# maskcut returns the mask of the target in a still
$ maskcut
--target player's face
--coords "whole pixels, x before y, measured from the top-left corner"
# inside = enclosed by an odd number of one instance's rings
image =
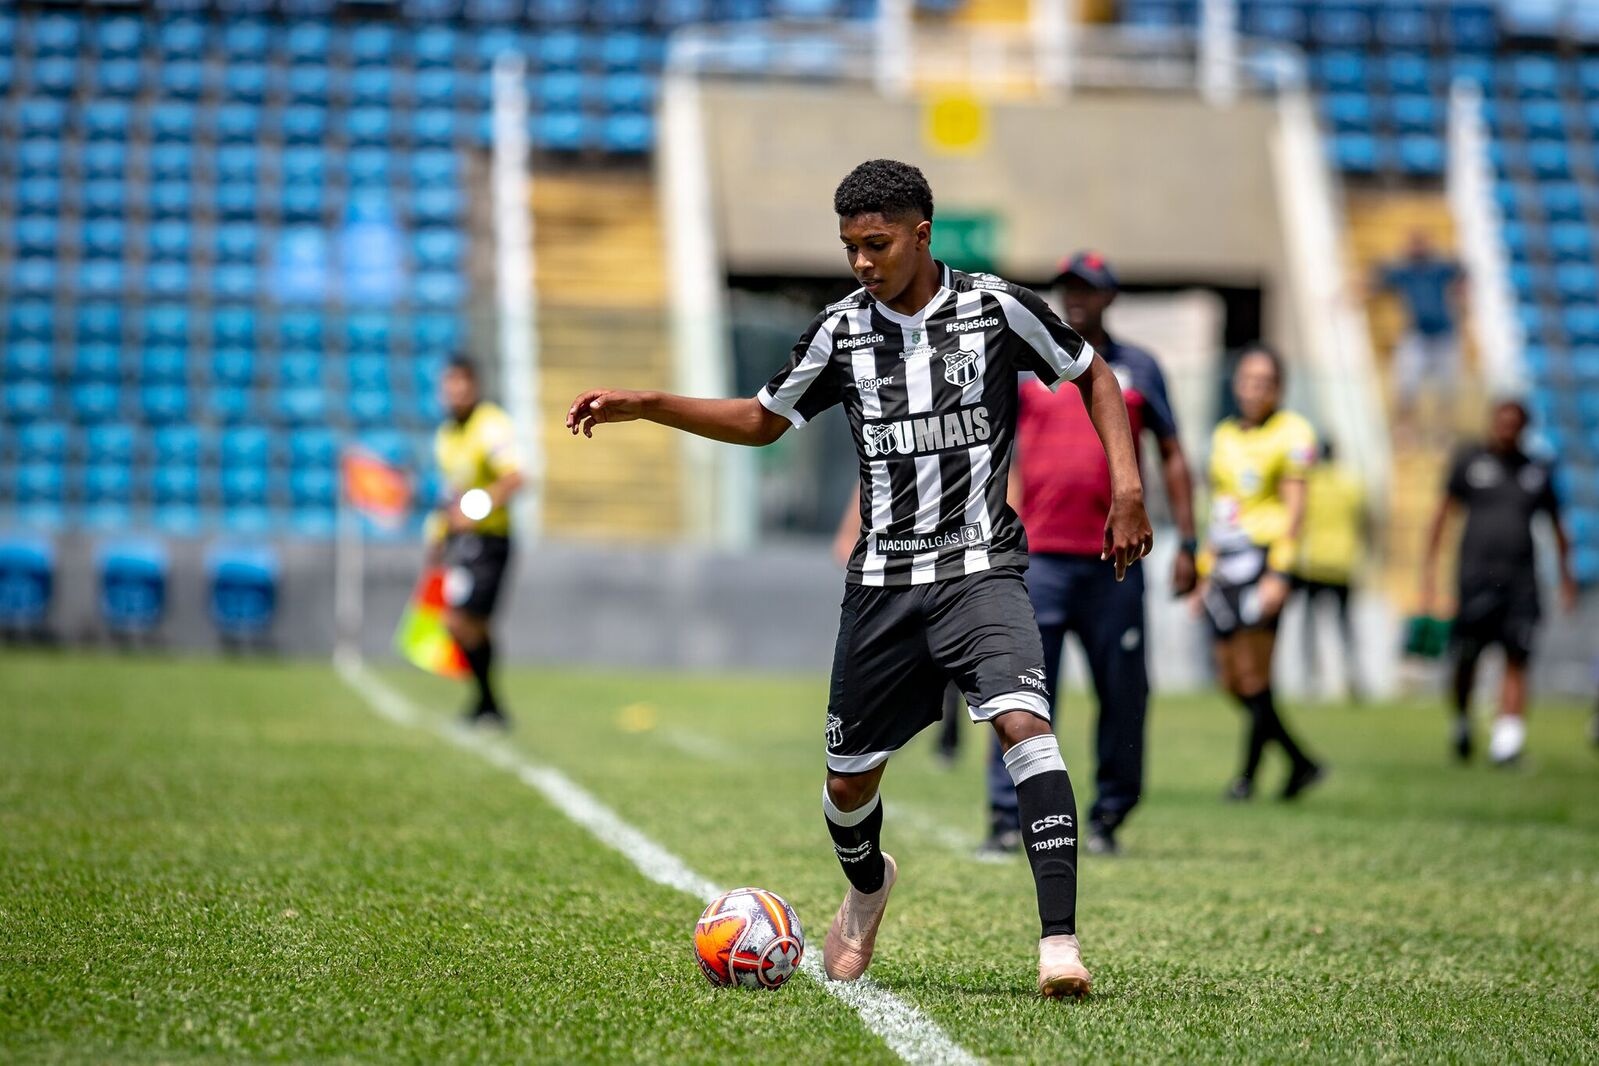
[[[470,375],[459,370],[452,370],[445,371],[441,384],[441,399],[446,410],[457,420],[467,417],[478,400],[478,390],[475,382]]]
[[[1244,355],[1236,368],[1233,383],[1234,396],[1239,409],[1245,420],[1257,424],[1264,421],[1277,407],[1280,397],[1280,384],[1274,364],[1270,358],[1257,352]]]
[[[1080,333],[1089,332],[1097,333],[1101,330],[1104,311],[1115,295],[1113,290],[1101,290],[1073,276],[1066,278],[1058,288],[1067,323]]]
[[[921,256],[926,250],[930,237],[931,223],[925,220],[918,221],[911,217],[890,218],[877,213],[840,218],[840,237],[851,269],[860,284],[879,301],[889,304],[902,295],[914,279]]]
[[[1514,404],[1499,404],[1493,411],[1490,424],[1490,443],[1498,450],[1507,451],[1515,447],[1525,427],[1525,419],[1519,407]]]

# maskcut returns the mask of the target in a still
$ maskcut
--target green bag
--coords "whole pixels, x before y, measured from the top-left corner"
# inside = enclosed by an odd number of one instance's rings
[[[1416,615],[1407,619],[1403,652],[1407,656],[1431,660],[1442,658],[1448,646],[1452,621],[1424,615]]]

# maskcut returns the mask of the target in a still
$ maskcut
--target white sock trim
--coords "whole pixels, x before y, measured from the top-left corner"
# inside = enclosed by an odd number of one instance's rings
[[[1064,772],[1066,767],[1059,748],[1058,739],[1052,734],[1043,734],[1023,741],[1015,745],[1004,755],[1003,760],[1014,784],[1019,785],[1028,779],[1041,773],[1058,770]]]
[[[846,812],[838,809],[831,799],[824,784],[822,799],[824,814],[828,821],[841,827],[853,827],[865,820],[881,803],[880,793],[874,794],[870,801],[855,810]]]

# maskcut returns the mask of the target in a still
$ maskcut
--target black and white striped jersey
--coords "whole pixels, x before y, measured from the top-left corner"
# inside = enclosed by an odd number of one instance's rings
[[[872,586],[911,586],[968,575],[994,567],[1026,564],[1026,538],[1018,518],[1006,503],[1007,478],[1014,445],[1019,372],[1032,372],[1052,388],[1085,372],[1095,351],[1033,292],[992,275],[957,272],[940,263],[941,289],[919,313],[905,316],[885,307],[863,289],[823,309],[796,344],[787,365],[758,393],[764,407],[800,426],[837,402],[844,404],[858,454],[861,480],[861,534],[849,563],[849,581]]]

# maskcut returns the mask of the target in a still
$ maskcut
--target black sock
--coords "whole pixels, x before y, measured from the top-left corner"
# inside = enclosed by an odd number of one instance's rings
[[[1239,777],[1243,780],[1252,782],[1257,772],[1269,735],[1266,724],[1253,702],[1259,699],[1258,693],[1255,697],[1237,697],[1246,714],[1247,720],[1244,758]]]
[[[1273,692],[1268,688],[1245,699],[1245,703],[1249,708],[1253,719],[1263,729],[1266,740],[1275,740],[1282,748],[1296,769],[1308,765],[1313,762],[1302,750],[1288,731],[1275,706]]]
[[[1047,733],[1018,743],[1005,756],[1005,763],[1016,785],[1022,837],[1035,882],[1043,937],[1075,933],[1078,837],[1074,794],[1055,736]]]
[[[878,891],[884,883],[886,867],[880,848],[880,841],[883,817],[880,795],[876,795],[860,809],[848,812],[839,811],[824,790],[824,813],[834,848],[847,879],[856,890],[868,894]]]
[[[479,691],[477,713],[496,713],[498,709],[497,700],[493,691],[490,675],[493,657],[493,648],[491,640],[487,636],[475,647],[463,648],[463,654],[472,672]]]

